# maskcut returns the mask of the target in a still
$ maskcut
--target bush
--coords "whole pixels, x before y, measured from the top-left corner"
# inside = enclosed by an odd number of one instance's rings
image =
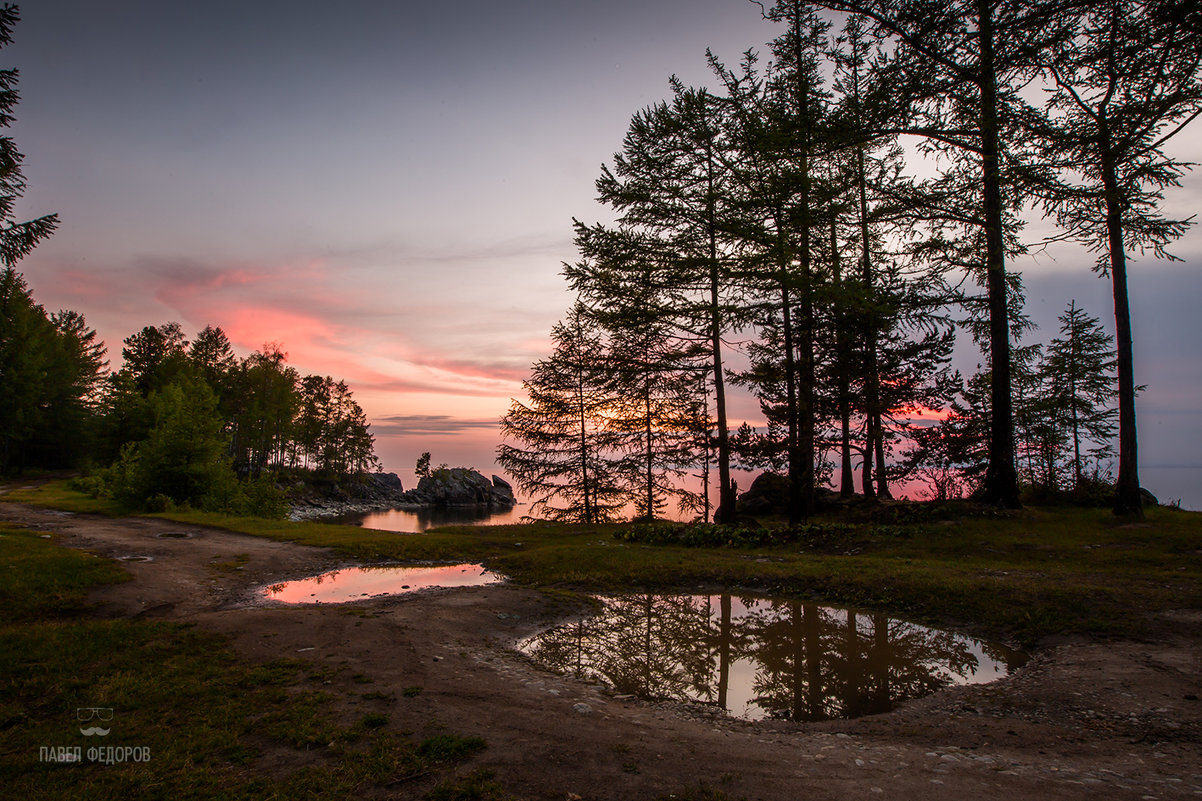
[[[79,476],[69,480],[67,484],[68,489],[85,494],[94,499],[108,495],[104,479],[101,474],[96,474],[92,475]]]
[[[283,491],[276,486],[274,481],[270,476],[262,475],[248,481],[240,487],[242,494],[242,508],[236,511],[247,515],[264,518],[282,518],[286,516],[289,510],[289,504]]]

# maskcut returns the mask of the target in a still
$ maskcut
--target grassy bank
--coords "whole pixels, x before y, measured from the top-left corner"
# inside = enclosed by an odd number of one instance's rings
[[[488,527],[445,527],[415,537],[338,525],[232,518],[200,512],[174,513],[162,516],[306,545],[332,547],[359,561],[477,560],[528,585],[613,592],[634,589],[724,589],[774,593],[875,609],[1028,645],[1052,635],[1153,636],[1161,629],[1156,615],[1170,609],[1202,608],[1202,514],[1166,507],[1149,509],[1146,521],[1134,524],[1115,519],[1106,509],[1030,508],[1009,516],[967,514],[937,521],[882,525],[818,519],[810,534],[792,542],[743,547],[736,541],[724,546],[697,547],[631,541],[630,525],[579,526],[543,523]],[[53,482],[41,488],[10,492],[6,498],[80,511],[97,502]]]
[[[0,700],[0,784],[6,797],[36,799],[121,798],[189,798],[304,799],[357,797],[363,790],[417,775],[438,775],[485,746],[483,741],[446,734],[417,742],[387,728],[388,715],[369,700],[336,714],[322,687],[328,677],[313,663],[288,658],[255,665],[238,660],[222,639],[188,625],[130,620],[98,620],[88,613],[87,590],[129,577],[112,561],[57,546],[52,534],[18,529],[0,523]],[[90,720],[81,722],[78,709],[106,709]],[[108,735],[85,736],[80,729],[108,728]],[[455,797],[456,787],[447,784],[443,797]]]

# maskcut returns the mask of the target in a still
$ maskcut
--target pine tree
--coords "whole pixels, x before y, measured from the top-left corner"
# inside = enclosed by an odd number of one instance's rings
[[[721,103],[706,91],[686,88],[673,78],[673,100],[641,111],[632,118],[622,151],[615,155],[612,169],[606,166],[597,182],[599,200],[619,213],[619,229],[577,224],[577,243],[583,259],[564,270],[572,286],[599,313],[620,322],[628,299],[621,289],[624,282],[653,283],[659,296],[654,309],[654,325],[679,348],[706,358],[714,401],[719,497],[715,520],[733,520],[734,498],[730,474],[730,446],[727,420],[723,336],[738,325],[738,291],[732,273],[730,206]],[[631,313],[647,319],[649,306]],[[706,387],[689,381],[688,386]]]
[[[502,437],[517,444],[504,443],[497,448],[498,463],[513,477],[520,491],[531,498],[533,511],[553,519],[595,523],[614,519],[624,504],[611,459],[611,436],[605,423],[605,413],[614,400],[606,393],[605,350],[600,332],[579,301],[564,320],[552,329],[553,353],[533,366],[531,375],[523,384],[529,402],[514,401],[501,422]]]
[[[1158,207],[1165,187],[1176,186],[1187,165],[1166,156],[1163,145],[1202,113],[1202,12],[1191,0],[1108,0],[1083,6],[1072,35],[1043,57],[1040,65],[1053,84],[1044,117],[1032,117],[1046,156],[1065,170],[1060,181],[1045,187],[1044,200],[1068,232],[1100,255],[1095,270],[1112,278],[1116,327],[1119,416],[1119,466],[1115,513],[1142,515],[1138,468],[1134,365],[1128,289],[1127,254],[1130,248],[1172,259],[1164,248],[1184,231],[1186,222],[1163,218]]]
[[[56,468],[71,467],[88,454],[96,433],[97,403],[107,367],[106,350],[84,318],[74,311],[62,311],[47,315],[43,307],[35,302],[22,274],[10,267],[0,271],[0,474],[33,466]]]
[[[669,498],[676,497],[680,510],[709,511],[699,509],[699,496],[684,485],[683,477],[699,462],[694,422],[701,399],[696,395],[694,375],[707,369],[701,353],[674,336],[660,310],[666,302],[653,282],[651,269],[641,275],[627,270],[618,295],[623,298],[619,311],[595,316],[607,335],[606,394],[613,399],[606,411],[605,424],[620,455],[613,463],[640,518],[655,519]]]
[[[1009,244],[1005,211],[1017,203],[1012,184],[1020,170],[1014,160],[1021,155],[1012,122],[1023,105],[1018,90],[1034,67],[1034,56],[1065,35],[1065,15],[1061,4],[988,0],[820,0],[825,7],[862,15],[897,44],[898,70],[911,78],[903,97],[909,112],[896,121],[897,130],[924,136],[928,151],[952,159],[955,168],[945,171],[939,183],[942,199],[933,209],[946,225],[962,227],[972,240],[956,251],[974,254],[968,265],[986,287],[990,372],[998,379],[992,382],[990,456],[982,491],[984,501],[1007,508],[1019,505],[1013,445],[1009,299],[1012,290],[1005,267]]]
[[[819,68],[829,26],[805,3],[781,0],[765,16],[784,25],[785,31],[771,43],[774,60],[764,75],[759,75],[754,54],[747,53],[738,74],[711,58],[711,65],[725,86],[731,111],[732,171],[738,184],[744,222],[743,270],[749,289],[759,294],[758,322],[762,337],[779,336],[776,354],[779,359],[780,423],[788,456],[790,521],[798,522],[813,512],[816,483],[818,394],[815,359],[817,327],[816,294],[825,278],[814,257],[826,235],[818,183],[821,172],[820,154],[826,151],[826,97]]]
[[[57,214],[46,215],[27,222],[15,222],[13,218],[16,202],[23,194],[26,185],[20,169],[23,157],[10,137],[0,135],[0,267],[10,268],[33,250],[39,242],[49,236],[59,224]],[[14,121],[13,110],[19,100],[17,89],[18,71],[14,69],[0,70],[0,128],[8,128]],[[0,49],[12,43],[12,31],[19,18],[17,6],[5,5],[0,8]]]

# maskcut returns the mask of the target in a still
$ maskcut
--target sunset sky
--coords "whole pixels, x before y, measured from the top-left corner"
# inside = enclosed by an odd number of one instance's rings
[[[3,65],[19,67],[21,99],[11,133],[24,155],[28,191],[17,212],[24,218],[58,211],[62,228],[20,265],[38,301],[49,309],[72,308],[84,314],[119,360],[122,339],[143,326],[177,320],[190,335],[209,323],[223,327],[242,356],[270,341],[280,342],[297,370],[345,378],[372,420],[379,456],[409,486],[417,455],[492,471],[498,424],[533,361],[548,355],[550,328],[571,302],[558,270],[574,257],[570,218],[608,219],[594,199],[593,181],[620,144],[632,113],[667,96],[670,74],[694,84],[708,82],[705,47],[730,63],[775,34],[746,0],[614,0],[439,3],[283,0],[205,2],[38,0],[26,3]],[[1142,466],[1202,466],[1202,313],[1202,234],[1196,227],[1174,248],[1184,265],[1141,259],[1131,268],[1138,383],[1149,385],[1139,402]],[[1040,341],[1055,335],[1055,319],[1072,298],[1110,324],[1109,282],[1089,274],[1091,255],[1065,247],[1021,262]],[[1189,216],[1202,204],[1202,179],[1196,172],[1170,198],[1169,210]],[[1174,147],[1179,155],[1202,162],[1202,121]],[[756,405],[746,397],[735,404],[734,416],[756,418]]]

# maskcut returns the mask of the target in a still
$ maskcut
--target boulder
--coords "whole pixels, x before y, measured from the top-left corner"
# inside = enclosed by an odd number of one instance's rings
[[[750,515],[769,515],[787,510],[789,481],[786,476],[772,472],[764,472],[757,476],[752,483],[750,488],[738,498],[738,513]]]
[[[493,490],[495,494],[502,498],[507,498],[516,503],[515,496],[511,485],[505,480],[494,474],[492,477]]]
[[[420,479],[417,488],[404,494],[404,502],[442,507],[453,506],[513,506],[516,502],[511,488],[506,481],[494,476],[492,482],[475,470],[460,467],[439,469]]]

